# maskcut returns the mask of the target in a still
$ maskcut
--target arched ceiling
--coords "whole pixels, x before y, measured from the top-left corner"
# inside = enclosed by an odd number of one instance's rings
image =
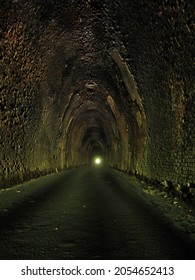
[[[124,160],[129,161],[129,155],[126,154],[129,149],[129,143],[134,141],[133,138],[135,136],[137,127],[142,126],[141,120],[145,116],[134,78],[129,69],[129,67],[119,52],[124,46],[120,46],[120,40],[117,34],[113,44],[109,37],[112,26],[108,20],[102,21],[103,14],[107,11],[106,1],[92,1],[70,1],[68,5],[67,11],[64,6],[62,10],[58,10],[60,6],[60,1],[56,2],[51,16],[52,28],[60,30],[60,34],[56,36],[55,45],[49,48],[47,52],[46,66],[43,74],[42,87],[45,95],[44,102],[48,107],[47,102],[48,98],[58,99],[58,110],[54,109],[54,114],[60,115],[56,118],[61,118],[61,129],[60,136],[66,151],[66,157],[73,165],[81,161],[86,163],[90,157],[90,153],[97,147],[104,154],[106,163],[112,164],[117,160]],[[63,14],[65,19],[68,16],[74,24],[67,27],[62,24]],[[68,9],[72,9],[72,13],[67,15]],[[48,9],[42,3],[42,9]],[[132,135],[130,141],[129,131]],[[119,49],[115,49],[118,45]]]
[[[2,0],[1,35],[2,39],[0,72],[2,79],[1,103],[2,117],[1,125],[3,138],[2,142],[3,150],[1,154],[5,181],[13,180],[15,182],[32,175],[48,173],[88,163],[95,153],[101,154],[108,165],[125,171],[129,171],[155,178],[183,178],[181,166],[178,160],[178,151],[185,150],[182,145],[189,146],[188,150],[192,151],[191,138],[185,135],[193,135],[193,115],[186,110],[193,102],[194,79],[193,60],[194,47],[193,26],[193,1],[164,1],[78,0]],[[185,158],[180,156],[181,163]]]

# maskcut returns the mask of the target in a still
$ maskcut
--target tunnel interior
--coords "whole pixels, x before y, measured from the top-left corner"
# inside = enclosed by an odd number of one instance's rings
[[[119,170],[140,176],[148,180],[160,182],[165,188],[170,186],[182,196],[194,196],[195,168],[194,149],[195,145],[194,128],[194,65],[193,61],[194,45],[194,28],[193,15],[194,1],[172,0],[154,1],[136,1],[58,0],[1,0],[2,13],[1,20],[1,59],[0,63],[1,89],[0,103],[1,109],[1,167],[2,187],[9,187],[34,177],[93,163],[92,162],[97,155],[103,159],[104,164]]]

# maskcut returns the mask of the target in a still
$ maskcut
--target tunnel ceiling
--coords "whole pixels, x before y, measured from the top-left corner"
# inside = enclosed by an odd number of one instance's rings
[[[61,125],[62,141],[66,151],[66,157],[71,162],[86,163],[90,157],[90,151],[94,151],[93,147],[99,147],[107,162],[111,163],[111,154],[119,159],[125,158],[127,149],[123,149],[122,138],[126,138],[126,145],[128,145],[128,126],[132,127],[137,120],[135,116],[140,110],[143,115],[143,109],[140,105],[141,101],[138,93],[136,89],[136,84],[130,70],[117,49],[115,49],[115,44],[120,46],[120,40],[113,34],[114,45],[110,37],[110,32],[113,27],[112,22],[105,22],[102,20],[103,14],[107,15],[107,6],[105,1],[69,1],[64,5],[64,1],[51,1],[51,7],[41,2],[36,2],[40,7],[40,15],[43,22],[48,21],[52,24],[51,32],[55,35],[55,43],[49,51],[46,61],[45,69],[43,73],[42,86],[43,92],[47,87],[46,99],[51,98],[59,100],[58,110],[54,109],[53,115],[60,114],[54,117],[59,118],[63,116]],[[132,105],[136,113],[129,114]],[[128,124],[128,119],[131,119],[132,124]],[[130,81],[129,89],[126,85]],[[42,16],[47,14],[46,18]]]
[[[71,0],[67,1],[59,0],[1,0],[2,13],[1,22],[2,30],[0,34],[2,41],[1,47],[2,51],[0,69],[2,83],[1,90],[1,104],[3,137],[1,143],[3,150],[1,154],[3,179],[6,185],[39,175],[88,163],[92,155],[96,152],[102,154],[106,163],[113,167],[161,181],[170,181],[177,185],[181,181],[188,184],[194,180],[190,165],[193,146],[192,136],[194,132],[193,111],[190,104],[194,103],[194,78],[193,55],[194,51],[193,18],[193,1],[145,1]]]

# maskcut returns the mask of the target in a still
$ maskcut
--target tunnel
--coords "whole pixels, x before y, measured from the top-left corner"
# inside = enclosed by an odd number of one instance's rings
[[[153,186],[155,190],[166,192],[173,199],[179,199],[194,210],[195,199],[195,134],[194,109],[195,111],[194,70],[194,1],[172,0],[155,1],[149,0],[101,0],[0,0],[1,8],[1,40],[0,71],[1,81],[0,90],[1,126],[0,154],[1,190],[3,194],[14,187],[52,174],[56,176],[62,172],[79,172],[83,168],[91,168],[87,180],[93,180],[93,176],[100,176],[93,172],[101,172],[101,168],[109,168],[129,178],[133,177],[140,182]],[[112,178],[105,175],[107,182],[112,184]]]

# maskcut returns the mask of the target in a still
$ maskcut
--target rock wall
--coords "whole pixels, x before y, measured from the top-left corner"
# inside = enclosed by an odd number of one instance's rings
[[[91,156],[97,151],[105,156],[105,162],[115,168],[142,176],[174,189],[183,195],[194,194],[193,185],[195,181],[194,134],[194,95],[194,66],[193,61],[194,43],[193,1],[125,1],[71,0],[67,1],[13,0],[0,0],[2,11],[1,22],[1,59],[0,64],[1,86],[0,104],[1,108],[1,169],[2,187],[6,187],[42,174],[50,173],[88,163]]]

